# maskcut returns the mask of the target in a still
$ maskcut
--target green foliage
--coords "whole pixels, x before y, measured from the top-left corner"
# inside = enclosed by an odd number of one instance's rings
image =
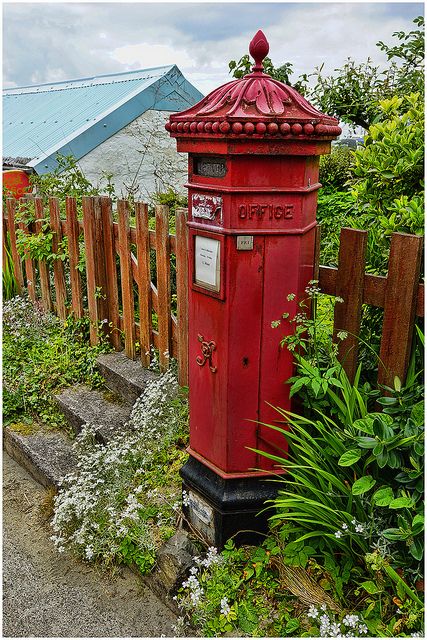
[[[361,213],[361,223],[365,229],[371,225],[379,228],[377,237],[388,236],[394,231],[419,234],[423,233],[424,207],[423,193],[424,189],[424,105],[420,94],[412,94],[400,98],[395,97],[380,102],[382,121],[370,127],[364,148],[355,152],[353,169],[354,177],[353,193]]]
[[[420,29],[413,30],[408,34],[401,32],[394,32],[392,37],[397,37],[400,43],[391,47],[381,42],[377,43],[380,49],[386,52],[391,65],[383,71],[369,59],[363,63],[357,63],[350,58],[330,76],[322,76],[323,65],[312,74],[316,83],[309,96],[321,110],[350,124],[360,126],[366,129],[384,117],[378,103],[382,100],[415,92],[424,93],[424,17],[418,17],[413,21]]]
[[[346,191],[349,187],[349,181],[352,176],[353,151],[349,148],[345,146],[333,146],[330,154],[321,156],[320,163],[319,180],[323,188],[322,193],[333,191]]]
[[[7,237],[3,239],[4,247],[2,271],[3,300],[9,300],[18,294],[18,283],[15,275],[13,262],[10,245],[9,233],[7,233]]]
[[[41,196],[46,200],[49,196],[61,198],[61,200],[68,196],[74,197],[79,199],[83,196],[95,196],[104,193],[110,196],[114,196],[114,188],[111,182],[111,175],[104,175],[104,181],[105,183],[96,188],[84,175],[76,159],[72,155],[64,156],[58,153],[56,156],[57,165],[53,171],[43,174],[32,174],[30,177],[30,183],[34,187],[37,194]]]
[[[386,53],[389,61],[396,59],[402,62],[398,70],[396,80],[396,87],[398,95],[402,95],[416,91],[424,92],[424,67],[425,41],[424,28],[425,24],[423,16],[419,16],[412,21],[419,29],[414,29],[407,33],[403,31],[394,32],[393,37],[397,38],[399,43],[392,46],[387,45],[381,41],[376,44],[382,51]]]
[[[3,414],[6,422],[27,416],[40,418],[43,422],[52,427],[63,426],[64,422],[57,408],[54,397],[62,388],[80,382],[95,386],[102,384],[102,379],[96,368],[96,356],[109,347],[103,342],[97,348],[88,345],[89,320],[85,319],[76,321],[70,317],[64,324],[52,315],[44,312],[24,297],[15,297],[3,305]]]
[[[221,556],[213,548],[209,549],[206,558],[194,558],[195,565],[190,571],[190,577],[185,581],[178,593],[178,604],[183,615],[179,620],[178,635],[184,635],[186,622],[198,628],[204,637],[216,637],[229,633],[259,637],[289,637],[298,636],[307,624],[295,616],[295,597],[282,586],[279,572],[272,562],[273,556],[280,551],[280,543],[272,535],[265,543],[258,547],[245,547],[237,548],[232,541],[227,542]]]
[[[318,199],[317,218],[321,226],[320,262],[322,265],[337,266],[338,260],[341,228],[345,226],[353,226],[353,219],[357,210],[355,200],[350,191],[322,190],[319,193]]]
[[[298,92],[304,95],[306,88],[307,77],[303,75],[297,82],[291,83],[290,77],[293,75],[293,64],[288,62],[278,67],[274,66],[270,58],[266,57],[263,61],[263,72],[269,75],[276,80],[284,83],[289,86],[293,86]],[[246,54],[237,62],[233,60],[229,62],[229,71],[234,78],[241,78],[251,72],[253,65],[248,54]]]

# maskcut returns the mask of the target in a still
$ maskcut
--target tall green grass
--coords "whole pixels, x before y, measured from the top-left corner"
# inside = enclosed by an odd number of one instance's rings
[[[14,272],[14,268],[10,246],[10,239],[8,233],[7,236],[4,240],[3,265],[2,264],[3,281],[2,279],[3,287],[3,299],[8,300],[17,295],[19,291],[18,283]]]

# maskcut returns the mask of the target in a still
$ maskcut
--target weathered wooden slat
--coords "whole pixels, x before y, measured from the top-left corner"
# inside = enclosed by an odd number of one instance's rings
[[[56,308],[57,315],[63,320],[65,320],[67,315],[66,302],[66,290],[64,269],[64,265],[62,259],[55,259],[53,263],[54,281]],[[59,199],[55,197],[49,197],[50,225],[53,232],[52,245],[52,253],[57,254],[59,250],[59,246],[62,239],[62,228],[60,218]]]
[[[188,385],[188,242],[187,209],[178,209],[176,212],[176,237],[177,241],[176,264],[177,304],[178,353],[178,380],[180,385],[184,386]]]
[[[83,317],[84,313],[83,308],[82,291],[81,276],[78,267],[80,257],[79,240],[79,227],[77,217],[77,209],[75,197],[66,197],[66,219],[67,223],[66,232],[68,239],[70,274],[71,294],[72,302],[71,306],[74,317],[79,319]]]
[[[384,309],[384,314],[380,352],[380,360],[378,370],[378,383],[393,386],[394,377],[398,376],[403,383],[405,379],[411,351],[413,330],[416,310],[417,294],[423,243],[423,237],[405,234],[395,233],[392,234]]]
[[[121,350],[122,346],[122,342],[119,327],[119,308],[118,304],[119,300],[117,272],[115,243],[114,237],[112,207],[111,198],[104,196],[101,199],[101,209],[103,232],[103,255],[105,263],[105,279],[107,308],[106,313],[108,320],[113,325],[109,329],[111,342],[116,350]]]
[[[134,309],[133,282],[131,260],[131,244],[129,220],[129,209],[128,202],[120,199],[117,204],[119,237],[119,247],[121,282],[122,302],[123,312],[123,327],[125,335],[125,353],[130,359],[135,359],[135,330]]]
[[[148,220],[148,205],[139,202],[135,204],[136,228],[137,262],[138,284],[138,297],[140,325],[140,333],[141,359],[142,365],[149,368],[150,362],[150,351],[152,324],[152,308],[150,258],[150,246]]]
[[[378,276],[370,274],[365,274],[364,279],[364,304],[368,304],[377,307],[384,308],[384,302],[387,283],[387,278],[384,276]],[[336,286],[338,269],[334,267],[324,266],[319,266],[319,285],[323,293],[330,295],[336,295]],[[424,284],[419,283],[417,291],[416,316],[420,317],[424,317]]]
[[[107,288],[105,268],[103,226],[101,202],[101,197],[97,196],[93,198],[94,202],[95,234],[95,274],[97,290],[98,315],[102,323],[99,329],[107,336],[109,332],[108,322],[106,322],[108,313],[107,294]]]
[[[156,247],[156,232],[150,229],[149,233],[150,243],[150,248],[155,249]],[[170,233],[170,253],[176,254],[176,236]],[[131,243],[136,245],[136,228],[131,226],[130,231]],[[116,240],[118,240],[118,223],[114,222],[114,235]]]
[[[40,280],[42,306],[47,311],[51,311],[53,306],[51,298],[49,266],[46,260],[38,260],[38,268]],[[34,197],[35,217],[35,230],[37,234],[43,233],[43,228],[44,212],[43,201],[41,197]]]
[[[96,296],[96,291],[95,248],[95,229],[94,206],[93,198],[86,196],[82,197],[83,222],[85,249],[86,274],[88,307],[90,323],[90,341],[93,346],[99,343],[98,327],[101,319],[98,314],[98,306]]]
[[[25,282],[30,299],[34,302],[36,301],[36,275],[34,263],[30,256],[28,249],[24,247],[24,255],[25,277],[26,275]],[[31,232],[28,227],[23,221],[18,224],[19,229],[26,235],[29,236]],[[22,198],[21,201],[24,206],[27,201],[27,198]]]
[[[11,198],[7,198],[6,208],[7,210],[7,225],[9,233],[11,253],[15,276],[17,281],[17,288],[19,294],[22,290],[24,286],[24,280],[22,266],[22,261],[17,249],[16,238],[16,225],[15,221],[16,205],[15,199]]]
[[[358,337],[360,330],[363,300],[367,239],[367,232],[355,229],[341,228],[337,279],[336,284],[336,296],[341,298],[344,302],[337,302],[334,311],[334,340],[338,345],[338,358],[347,374],[349,380],[353,382],[357,367],[358,345]],[[341,340],[338,335],[343,330],[348,336]]]
[[[160,370],[164,371],[168,369],[171,355],[171,318],[170,265],[169,228],[169,210],[167,206],[163,205],[157,205],[155,210],[156,224],[156,257],[157,279],[158,305],[159,359]]]

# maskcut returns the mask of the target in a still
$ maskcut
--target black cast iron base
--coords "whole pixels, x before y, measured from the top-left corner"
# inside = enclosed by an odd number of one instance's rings
[[[268,530],[268,519],[273,513],[271,509],[265,510],[265,501],[276,497],[280,483],[263,477],[250,477],[225,479],[220,476],[196,459],[191,456],[180,472],[183,482],[183,512],[186,519],[203,537],[207,543],[220,549],[231,536],[237,544],[254,544],[259,542]]]

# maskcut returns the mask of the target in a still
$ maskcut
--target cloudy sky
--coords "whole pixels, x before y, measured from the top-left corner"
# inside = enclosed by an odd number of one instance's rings
[[[325,71],[331,72],[349,57],[361,62],[370,56],[376,64],[384,64],[386,58],[375,45],[380,40],[391,43],[393,31],[411,29],[413,17],[423,13],[423,4],[411,2],[241,2],[206,3],[168,2],[144,3],[92,2],[24,3],[25,2],[3,3],[3,63],[4,87],[13,87],[172,64],[176,64],[190,81],[204,93],[229,80],[228,62],[247,53],[248,43],[259,28],[264,31],[270,43],[270,57],[277,66],[286,61],[293,62],[295,75],[311,72],[318,65],[325,63]]]

